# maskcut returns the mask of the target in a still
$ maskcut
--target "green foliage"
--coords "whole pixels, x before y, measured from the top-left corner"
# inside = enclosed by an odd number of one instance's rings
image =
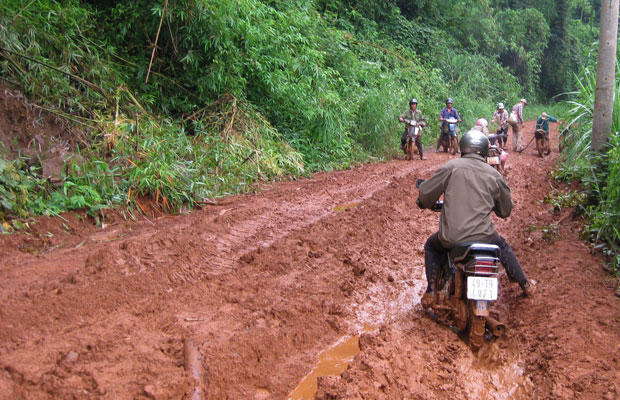
[[[571,190],[565,191],[559,191],[554,189],[545,197],[544,202],[553,206],[553,211],[558,212],[563,209],[575,207],[585,203],[585,193]]]
[[[467,0],[406,2],[402,0],[304,0],[293,2],[270,0],[200,0],[111,2],[103,0],[31,1],[6,0],[0,3],[0,77],[24,91],[51,112],[77,124],[85,131],[81,153],[67,163],[60,185],[52,187],[22,165],[12,167],[26,181],[30,200],[6,212],[15,215],[55,213],[74,208],[86,208],[93,214],[108,206],[141,207],[136,199],[149,196],[164,210],[177,211],[222,195],[252,190],[259,181],[294,177],[314,171],[348,167],[353,163],[394,155],[403,127],[396,121],[413,96],[420,100],[419,107],[429,123],[423,134],[424,145],[433,144],[439,133],[438,115],[446,97],[451,96],[464,119],[463,130],[470,128],[478,117],[490,118],[499,100],[509,105],[538,91],[541,58],[550,34],[548,22],[553,1],[501,8],[499,2]],[[574,36],[580,42],[588,37],[583,28]]]
[[[9,161],[0,157],[0,221],[3,221],[8,215],[12,215],[23,218],[27,217],[39,206],[35,200],[34,193],[43,190],[45,181],[37,177],[36,171],[32,168],[28,168],[21,160]]]
[[[579,90],[570,94],[572,98],[566,102],[570,108],[566,114],[567,126],[563,134],[562,142],[564,162],[557,175],[558,179],[578,180],[582,182],[584,192],[587,196],[586,211],[590,221],[584,232],[584,236],[596,244],[603,242],[606,249],[610,252],[620,255],[620,233],[618,229],[620,225],[620,137],[618,133],[620,129],[620,68],[616,71],[615,93],[613,108],[612,132],[604,152],[599,154],[590,151],[596,82],[596,75],[586,66],[578,80]]]

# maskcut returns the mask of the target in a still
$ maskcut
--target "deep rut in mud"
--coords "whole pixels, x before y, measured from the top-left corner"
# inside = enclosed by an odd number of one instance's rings
[[[200,385],[207,398],[253,399],[286,399],[317,363],[318,355],[344,338],[366,331],[359,337],[360,352],[341,376],[319,378],[318,398],[615,398],[619,397],[620,305],[612,290],[613,280],[603,272],[600,263],[576,237],[581,221],[572,218],[571,209],[553,213],[541,201],[555,184],[547,176],[558,151],[542,161],[531,147],[522,154],[510,153],[507,179],[516,205],[511,219],[495,220],[498,231],[511,243],[529,277],[539,282],[535,299],[522,299],[519,288],[503,277],[499,308],[509,329],[507,336],[494,342],[475,355],[453,331],[422,311],[418,304],[425,282],[423,275],[423,243],[437,229],[438,215],[415,208],[415,179],[427,177],[452,156],[431,153],[424,162],[396,160],[338,172],[317,174],[310,179],[266,185],[256,194],[228,198],[189,215],[153,218],[134,224],[110,217],[104,230],[93,228],[69,214],[64,221],[41,219],[29,233],[2,237],[0,272],[0,393],[7,398],[180,398],[191,395],[196,385],[184,365],[184,343],[191,339],[202,358]]]

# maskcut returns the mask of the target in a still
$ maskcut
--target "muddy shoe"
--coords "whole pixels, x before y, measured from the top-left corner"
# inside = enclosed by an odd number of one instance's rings
[[[536,290],[535,284],[529,281],[522,286],[523,293],[525,297],[532,297],[534,294]]]
[[[421,300],[421,304],[423,307],[423,308],[427,309],[432,307],[434,303],[434,296],[432,292],[427,292],[422,296]]]

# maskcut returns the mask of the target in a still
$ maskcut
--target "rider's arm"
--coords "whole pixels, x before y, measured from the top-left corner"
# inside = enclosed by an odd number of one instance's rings
[[[419,196],[416,203],[422,208],[431,208],[437,201],[443,193],[445,189],[445,182],[447,182],[452,170],[444,166],[437,170],[432,177],[421,184],[419,188]]]
[[[439,116],[439,120],[442,121],[446,118],[446,109],[444,109],[446,108],[442,109]]]
[[[513,207],[513,203],[511,197],[511,192],[504,179],[501,177],[497,180],[499,189],[495,199],[495,206],[493,210],[498,217],[502,218],[506,218],[510,216]]]
[[[418,112],[417,117],[417,122],[421,122],[421,125],[424,126],[426,125],[425,119],[422,113],[420,112]]]

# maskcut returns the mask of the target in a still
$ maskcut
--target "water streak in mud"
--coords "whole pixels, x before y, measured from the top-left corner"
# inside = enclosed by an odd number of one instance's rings
[[[360,331],[358,335],[350,336],[346,336],[340,339],[335,345],[319,354],[319,361],[311,372],[307,375],[302,380],[289,396],[289,400],[314,400],[317,389],[317,378],[320,376],[339,375],[346,370],[349,364],[360,351],[359,344],[359,334],[370,332],[376,328],[369,326],[365,326]]]

